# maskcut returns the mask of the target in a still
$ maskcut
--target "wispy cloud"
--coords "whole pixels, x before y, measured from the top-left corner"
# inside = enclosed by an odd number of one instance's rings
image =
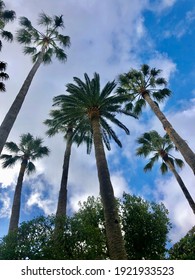
[[[183,19],[178,19],[180,20],[176,22],[172,22],[171,30],[170,28],[164,31],[164,37],[166,38],[175,37],[178,39],[180,39],[187,34],[189,34],[194,26],[195,16],[195,9],[188,11]]]

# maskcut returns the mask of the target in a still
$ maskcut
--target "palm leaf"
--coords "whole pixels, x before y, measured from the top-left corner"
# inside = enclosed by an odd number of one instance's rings
[[[26,168],[26,171],[28,175],[35,172],[36,170],[36,168],[34,164],[32,163],[34,162],[29,161]]]
[[[167,172],[168,172],[168,168],[165,162],[163,162],[160,167],[161,173],[164,174]]]
[[[153,92],[152,95],[155,100],[157,100],[157,102],[162,102],[168,97],[171,95],[171,91],[169,89],[165,88],[164,89],[157,91]]]
[[[133,113],[137,116],[138,116],[142,113],[143,107],[147,106],[146,105],[146,101],[144,99],[140,99],[138,100],[137,100],[135,104],[133,109]]]
[[[160,77],[161,78],[157,78],[155,81],[156,84],[162,86],[162,85],[166,86],[167,84],[167,82],[164,78]]]
[[[7,63],[6,63],[2,61],[0,61],[0,71],[5,71],[7,67]]]
[[[157,77],[162,71],[161,69],[152,68],[150,71],[150,73],[153,77]]]
[[[63,28],[64,26],[63,19],[63,15],[59,16],[55,16],[54,19],[54,25],[56,28],[60,28],[58,27]]]
[[[184,162],[180,159],[178,158],[174,158],[174,160],[176,164],[179,168],[183,168],[184,166]]]
[[[52,18],[44,13],[40,13],[39,16],[38,20],[38,24],[41,25],[47,26],[51,25],[53,21]]]
[[[19,43],[27,45],[31,43],[32,37],[32,35],[25,29],[19,29],[16,33],[16,38]]]
[[[0,90],[1,92],[5,92],[6,91],[5,84],[2,82],[0,82]]]
[[[141,70],[145,76],[149,75],[150,71],[149,73],[150,68],[147,64],[144,64],[141,66]]]
[[[20,17],[19,20],[19,24],[23,27],[29,29],[27,30],[31,30],[33,28],[31,22],[28,18],[24,17]]]
[[[31,54],[32,55],[36,54],[37,50],[35,47],[31,47],[25,46],[23,50],[24,54],[26,55],[27,54]]]
[[[2,30],[0,34],[1,34],[1,37],[7,41],[11,41],[9,42],[13,41],[13,37],[12,33],[8,31]]]
[[[5,23],[7,23],[14,20],[16,18],[16,14],[15,11],[11,10],[4,10],[2,14],[1,12],[1,17]]]
[[[15,156],[3,154],[0,156],[0,159],[4,160],[3,161],[2,166],[3,168],[12,167],[15,165],[18,160],[21,160],[21,157],[19,156]]]
[[[52,55],[54,51],[52,48],[48,48],[48,50],[44,53],[43,58],[43,63],[46,64],[50,64],[52,61],[51,57],[52,59]]]
[[[153,162],[151,161],[150,161],[145,165],[144,170],[144,172],[147,172],[152,170],[153,166]]]
[[[57,38],[61,46],[62,45],[64,47],[70,47],[70,37],[69,36],[65,36],[61,34],[59,34],[58,33]]]
[[[0,72],[0,78],[1,80],[5,80],[9,79],[9,75],[8,74],[4,72]]]
[[[17,154],[20,150],[17,144],[11,141],[12,142],[6,142],[5,144],[5,148],[12,153],[16,153]]]
[[[67,58],[67,56],[64,51],[63,49],[57,47],[57,48],[54,49],[54,53],[55,53],[57,59],[62,62],[66,62]]]

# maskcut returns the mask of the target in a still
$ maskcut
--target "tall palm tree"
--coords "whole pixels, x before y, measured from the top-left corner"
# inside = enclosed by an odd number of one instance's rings
[[[175,164],[176,165],[180,168],[182,168],[184,164],[182,160],[174,157],[174,156],[170,154],[170,151],[175,148],[171,140],[168,135],[169,134],[165,134],[162,138],[156,131],[149,131],[151,132],[144,133],[137,141],[140,145],[140,146],[137,150],[137,155],[146,157],[153,153],[153,155],[150,159],[149,161],[144,168],[144,171],[150,171],[153,167],[156,162],[161,158],[162,159],[162,163],[160,167],[162,174],[167,173],[168,169],[173,173],[191,208],[195,215],[195,203],[189,192],[182,179],[178,173],[175,168]]]
[[[29,20],[25,17],[20,17],[20,25],[23,27],[17,31],[17,39],[19,43],[24,44],[24,54],[28,54],[32,56],[33,66],[26,78],[19,92],[6,115],[0,127],[0,154],[1,152],[10,132],[15,121],[17,117],[32,81],[39,67],[42,63],[47,64],[52,62],[52,57],[55,56],[58,60],[64,62],[68,58],[63,49],[70,46],[70,38],[59,33],[58,30],[64,27],[63,22],[62,16],[55,16],[52,18],[44,13],[41,13],[39,16],[38,24],[44,27],[46,31],[41,32],[34,28]]]
[[[21,135],[21,137],[19,145],[13,142],[7,142],[5,145],[6,149],[12,153],[10,154],[2,154],[0,157],[3,161],[2,167],[5,168],[15,166],[16,162],[21,162],[20,170],[19,173],[15,190],[13,202],[11,215],[9,227],[9,233],[12,231],[17,230],[19,221],[21,197],[23,181],[25,172],[29,174],[36,171],[35,166],[32,161],[39,159],[49,154],[49,149],[45,146],[42,145],[43,141],[41,138],[34,138],[30,133]]]
[[[159,76],[161,70],[153,68],[150,69],[149,65],[144,64],[139,71],[134,69],[130,70],[130,71],[119,76],[119,81],[120,85],[118,89],[118,93],[123,94],[127,94],[129,97],[129,103],[127,104],[127,108],[132,109],[135,114],[139,115],[142,111],[143,107],[148,103],[150,107],[162,124],[166,132],[169,136],[173,142],[195,174],[195,155],[184,139],[182,139],[178,133],[174,129],[171,124],[167,119],[160,109],[157,102],[161,102],[165,100],[165,98],[169,97],[171,93],[169,89],[165,88],[166,84],[166,80]]]
[[[62,106],[61,107],[64,113],[63,122],[76,124],[75,134],[78,128],[81,132],[81,138],[85,136],[89,152],[91,148],[93,142],[94,143],[95,153],[101,197],[103,202],[106,230],[109,254],[111,259],[126,259],[126,253],[122,236],[118,214],[113,188],[111,181],[103,143],[110,149],[110,140],[113,139],[121,147],[122,145],[116,134],[109,123],[112,123],[123,129],[129,135],[129,129],[116,118],[116,114],[122,111],[121,109],[121,105],[124,101],[123,97],[112,93],[116,85],[115,81],[107,83],[101,91],[100,86],[100,77],[96,72],[93,79],[90,79],[87,74],[84,74],[85,80],[84,82],[78,78],[74,77],[75,84],[67,84],[67,91],[68,95],[61,95],[54,98],[54,105]]]
[[[71,152],[73,137],[73,126],[71,123],[67,124],[61,123],[63,122],[58,122],[59,118],[63,118],[63,111],[61,110],[52,110],[50,113],[51,119],[48,119],[44,122],[49,128],[46,132],[47,135],[51,137],[60,132],[64,134],[64,137],[66,141],[66,146],[64,156],[62,171],[62,175],[61,179],[60,188],[57,207],[56,215],[56,219],[61,217],[66,216],[67,200],[67,189],[68,175],[69,167]]]
[[[7,10],[5,9],[5,5],[3,1],[0,1],[0,36],[7,41],[13,41],[13,36],[11,32],[7,31],[4,29],[7,23],[14,20],[16,16],[15,12],[12,10]],[[6,73],[5,72],[7,65],[5,62],[1,61],[0,62],[0,81],[1,79],[0,86],[0,91],[5,92],[5,85],[3,81],[8,79],[9,77],[10,76]],[[0,52],[2,48],[2,43],[0,39]]]

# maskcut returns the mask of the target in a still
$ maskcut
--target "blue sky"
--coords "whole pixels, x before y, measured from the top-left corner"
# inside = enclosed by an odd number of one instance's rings
[[[18,16],[26,16],[35,24],[39,13],[43,11],[50,15],[64,15],[65,28],[62,33],[71,37],[71,47],[67,51],[68,59],[65,65],[55,61],[49,66],[41,66],[32,84],[20,114],[9,137],[9,141],[18,141],[21,134],[29,132],[36,136],[44,138],[44,142],[51,150],[51,156],[36,163],[37,171],[35,175],[25,178],[21,210],[21,221],[32,218],[40,214],[47,214],[55,213],[59,187],[65,143],[61,134],[50,139],[45,136],[46,129],[42,122],[46,119],[51,108],[53,96],[65,93],[65,84],[73,81],[73,75],[82,79],[85,72],[91,77],[95,71],[100,74],[102,86],[107,82],[117,78],[118,74],[123,73],[133,68],[139,68],[141,64],[146,63],[153,67],[162,69],[162,74],[168,81],[168,86],[172,91],[172,97],[160,106],[177,131],[188,143],[191,148],[195,150],[194,136],[195,106],[195,53],[194,49],[195,29],[195,5],[193,0],[108,0],[104,1],[92,0],[41,0],[5,1],[7,8],[15,10]],[[132,133],[128,137],[122,131],[116,130],[123,144],[122,150],[112,143],[112,150],[107,155],[111,176],[116,196],[120,197],[124,191],[132,193],[157,202],[163,202],[169,211],[169,216],[173,225],[170,236],[173,242],[178,241],[194,224],[194,216],[175,180],[171,174],[162,177],[157,167],[150,173],[144,173],[143,168],[147,160],[135,157],[136,140],[141,134],[152,129],[157,130],[160,134],[164,134],[161,124],[147,106],[139,121],[125,116],[120,118]],[[99,191],[94,154],[87,155],[85,146],[78,148],[73,145],[69,179],[69,211],[74,211],[78,209],[78,201],[86,199],[88,195],[98,195]],[[12,44],[4,43],[0,58],[7,61],[10,80],[6,82],[8,92],[0,95],[0,102],[1,106],[0,119],[4,117],[27,74],[31,67],[31,62],[29,57],[23,55],[22,47],[16,41]],[[15,166],[13,169],[7,170],[0,169],[0,237],[7,232],[13,193],[16,182],[19,166]],[[190,168],[186,165],[184,169],[179,172],[191,194],[195,199],[194,178]],[[14,24],[9,24],[9,29],[14,32],[18,27],[17,19]]]

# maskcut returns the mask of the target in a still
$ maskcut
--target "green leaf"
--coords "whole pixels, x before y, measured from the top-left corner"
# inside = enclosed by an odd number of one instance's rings
[[[150,68],[147,64],[143,64],[141,67],[141,70],[145,76],[149,75],[149,72]]]
[[[176,158],[174,158],[174,160],[176,164],[179,168],[183,168],[184,167],[184,163],[183,160]]]
[[[16,37],[17,41],[22,44],[26,44],[26,45],[31,43],[32,37],[32,36],[27,30],[23,29],[19,29],[16,34],[17,34]]]
[[[2,30],[0,34],[1,34],[2,38],[6,40],[7,41],[11,41],[9,42],[13,41],[13,37],[12,33],[8,31]]]
[[[59,48],[55,48],[54,51],[57,59],[62,62],[66,62],[67,58],[67,56],[64,51],[63,49]]]
[[[19,24],[23,27],[31,30],[32,29],[32,25],[30,20],[28,18],[24,17],[20,17],[19,20]]]
[[[52,19],[52,18],[44,13],[40,13],[39,15],[38,24],[40,25],[47,26],[51,25],[53,20]]]
[[[163,162],[160,167],[161,173],[164,174],[167,172],[168,172],[168,168],[165,162]]]
[[[25,46],[23,51],[25,55],[26,53],[28,56],[28,54],[32,55],[36,54],[37,50],[35,47],[31,47]]]

